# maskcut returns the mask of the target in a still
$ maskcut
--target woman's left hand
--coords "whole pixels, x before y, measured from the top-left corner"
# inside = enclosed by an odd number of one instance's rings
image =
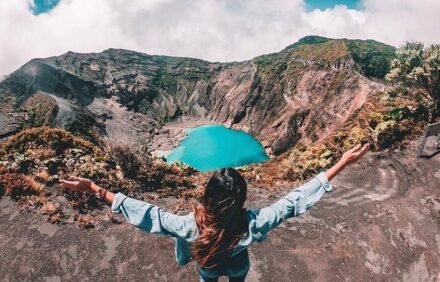
[[[369,144],[365,144],[363,147],[361,144],[359,144],[356,146],[344,153],[340,161],[338,162],[328,170],[326,171],[326,175],[329,181],[332,179],[348,165],[353,163],[359,160],[360,159],[368,152],[369,148]]]
[[[369,148],[369,144],[368,143],[363,146],[360,144],[359,144],[351,149],[344,153],[341,159],[341,163],[342,162],[344,166],[354,163],[360,159],[368,152]]]
[[[61,179],[60,182],[62,187],[72,191],[86,192],[86,191],[90,192],[94,192],[93,191],[92,187],[94,183],[91,180],[83,178],[77,177],[72,177],[74,176],[70,177],[69,176],[69,180],[65,180]]]

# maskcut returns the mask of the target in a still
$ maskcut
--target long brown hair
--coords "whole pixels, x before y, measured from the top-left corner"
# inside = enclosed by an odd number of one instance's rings
[[[201,200],[201,205],[197,206],[194,211],[195,218],[199,232],[199,236],[192,246],[192,256],[197,262],[199,266],[209,268],[215,267],[221,265],[227,261],[233,249],[248,229],[247,217],[243,206],[246,199],[247,189],[246,180],[234,169],[233,168],[222,169],[214,173],[207,185],[204,195]]]

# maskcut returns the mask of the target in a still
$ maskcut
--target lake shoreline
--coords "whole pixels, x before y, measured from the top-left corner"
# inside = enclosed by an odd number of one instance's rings
[[[208,125],[221,125],[227,128],[235,130],[240,130],[250,134],[246,128],[235,128],[229,124],[225,124],[217,122],[204,118],[196,118],[184,116],[176,120],[169,122],[165,123],[160,129],[156,130],[154,135],[151,138],[148,145],[150,151],[153,156],[160,157],[164,156],[170,152],[179,145],[186,135],[186,130],[201,126]],[[263,146],[265,149],[265,153],[270,157],[272,157],[271,151],[267,148]],[[257,139],[260,143],[262,141]]]
[[[179,145],[182,140],[186,135],[185,130],[188,129],[203,125],[216,124],[212,121],[202,118],[198,119],[183,117],[178,120],[165,123],[160,129],[156,131],[154,136],[152,137],[149,145],[150,151],[153,155],[162,157],[165,152],[169,152]]]
[[[230,167],[239,167],[266,161],[270,158],[266,153],[263,146],[260,141],[250,134],[242,130],[237,130],[229,128],[221,124],[210,124],[206,125],[202,125],[183,130],[186,136],[167,156],[167,163],[170,164],[177,162],[182,162],[202,172],[214,171],[221,168]]]

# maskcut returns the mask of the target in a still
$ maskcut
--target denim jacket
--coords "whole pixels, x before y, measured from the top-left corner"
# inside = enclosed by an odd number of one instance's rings
[[[198,238],[198,230],[193,213],[181,216],[167,212],[155,205],[128,197],[120,193],[115,195],[111,208],[114,213],[122,213],[129,223],[149,233],[157,233],[175,238],[175,250],[177,264],[184,265],[191,261],[191,243]],[[240,240],[230,257],[241,254],[250,245],[254,242],[260,242],[266,239],[269,232],[276,227],[283,221],[291,217],[297,216],[305,212],[311,207],[327,192],[331,191],[332,187],[325,174],[322,172],[301,186],[293,190],[285,196],[269,206],[261,209],[247,209],[248,227],[248,232],[245,237]]]

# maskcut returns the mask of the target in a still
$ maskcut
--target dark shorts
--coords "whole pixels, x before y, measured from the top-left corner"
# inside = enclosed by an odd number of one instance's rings
[[[210,268],[196,267],[202,281],[208,282],[212,282],[217,281],[218,277],[222,276],[226,276],[230,278],[230,281],[243,281],[246,276],[248,272],[250,267],[250,263],[247,249],[245,249],[232,257],[226,264],[219,267],[214,268]]]

